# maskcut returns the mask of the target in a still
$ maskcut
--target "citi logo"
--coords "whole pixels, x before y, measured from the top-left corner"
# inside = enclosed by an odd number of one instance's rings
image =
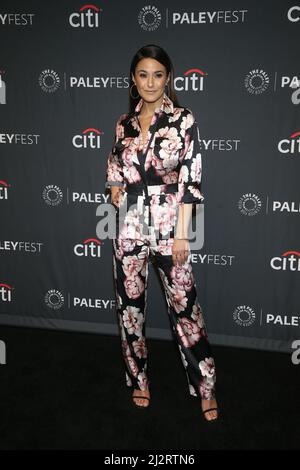
[[[0,283],[0,301],[5,302],[11,302],[12,300],[12,292],[13,288],[9,285],[5,283]]]
[[[72,143],[75,148],[84,148],[97,149],[101,148],[101,136],[104,132],[94,128],[86,128],[82,133],[82,135],[75,135],[72,140]]]
[[[284,154],[291,155],[299,154],[300,152],[300,131],[293,133],[289,138],[285,139],[282,139],[278,144],[278,148],[279,152]]]
[[[69,16],[69,23],[71,27],[78,28],[99,28],[99,13],[104,10],[92,4],[88,4],[80,7],[79,13],[75,12]]]
[[[280,270],[285,271],[300,271],[300,252],[294,251],[287,251],[280,256],[278,257],[273,257],[270,262],[271,268],[278,271]]]
[[[208,75],[207,73],[197,68],[191,68],[184,73],[183,76],[176,77],[174,80],[174,86],[176,90],[181,91],[203,91],[204,87],[204,77]]]
[[[76,244],[74,247],[74,252],[76,256],[85,257],[96,258],[100,258],[101,256],[101,246],[102,242],[98,239],[94,238],[90,238],[85,240],[84,239],[83,243]]]
[[[0,180],[0,200],[7,200],[8,198],[8,188],[9,188],[12,186],[2,180]]]

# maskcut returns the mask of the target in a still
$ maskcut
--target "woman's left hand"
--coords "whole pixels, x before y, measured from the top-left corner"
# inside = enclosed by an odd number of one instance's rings
[[[190,251],[189,243],[188,239],[174,239],[174,241],[172,249],[172,253],[173,265],[177,264],[181,265],[185,263],[188,258]]]

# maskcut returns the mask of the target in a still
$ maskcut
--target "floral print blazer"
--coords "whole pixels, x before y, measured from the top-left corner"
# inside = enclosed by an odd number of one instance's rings
[[[163,100],[161,106],[156,108],[148,132],[148,139],[142,152],[138,150],[142,134],[138,116],[143,104],[143,99],[140,100],[132,113],[120,115],[116,125],[115,141],[108,157],[106,173],[106,188],[114,185],[121,186],[124,190],[122,204],[130,193],[130,204],[137,203],[138,196],[134,196],[129,190],[147,184],[147,188],[150,192],[150,210],[157,219],[163,218],[180,204],[190,203],[197,204],[202,203],[204,199],[201,189],[202,163],[197,122],[191,110],[185,107],[175,107],[171,99],[164,93]],[[174,235],[175,217],[169,223],[169,227],[164,227],[163,232],[168,231],[169,238]],[[164,194],[164,188],[174,186],[175,182],[176,192]],[[157,220],[155,225],[159,225],[161,220]],[[147,145],[149,149],[143,154]],[[132,237],[138,235],[130,233]],[[135,221],[135,227],[139,223]]]

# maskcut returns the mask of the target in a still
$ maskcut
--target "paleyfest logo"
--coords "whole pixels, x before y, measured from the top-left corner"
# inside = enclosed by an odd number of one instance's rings
[[[60,204],[62,202],[63,198],[63,193],[61,189],[56,185],[47,185],[43,191],[42,197],[46,203],[47,204],[51,206],[56,206]]]
[[[262,93],[265,92],[269,85],[270,80],[268,74],[264,71],[261,69],[255,69],[251,71],[250,71],[246,77],[244,82],[245,84],[246,89],[249,93],[257,95]]]
[[[138,16],[138,22],[141,28],[147,31],[154,31],[160,26],[162,17],[160,11],[154,6],[148,5],[144,7],[143,7]]]
[[[55,310],[60,309],[64,304],[64,298],[63,294],[59,291],[54,289],[50,289],[45,295],[45,302],[47,306]]]
[[[260,199],[257,195],[250,193],[246,193],[248,194],[244,194],[239,200],[238,203],[238,207],[240,211],[243,215],[250,216],[256,215],[261,209],[262,204]]]
[[[43,71],[42,71],[39,77],[39,84],[42,90],[47,93],[51,93],[56,92],[60,85],[60,79],[57,73],[53,70],[48,69]]]
[[[256,318],[256,316],[254,310],[250,307],[245,305],[241,305],[236,308],[233,314],[233,318],[236,323],[241,326],[245,327],[249,326],[253,324]]]

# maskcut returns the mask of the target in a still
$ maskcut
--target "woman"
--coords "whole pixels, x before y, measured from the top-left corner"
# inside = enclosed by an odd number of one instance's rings
[[[133,403],[139,407],[148,407],[150,400],[149,381],[147,375],[147,350],[145,342],[145,320],[147,301],[148,264],[150,260],[157,267],[165,294],[174,338],[177,343],[186,372],[190,395],[200,398],[203,415],[209,422],[218,418],[218,411],[215,396],[215,367],[198,299],[190,257],[188,234],[189,225],[195,204],[201,204],[204,198],[201,192],[201,158],[196,120],[190,109],[179,106],[173,87],[173,67],[169,57],[163,49],[155,45],[148,45],[141,48],[133,58],[130,71],[130,113],[121,115],[117,122],[114,146],[109,154],[106,175],[106,185],[111,191],[111,201],[116,209],[117,232],[113,242],[113,260],[117,310],[125,367],[126,384],[133,389]]]

